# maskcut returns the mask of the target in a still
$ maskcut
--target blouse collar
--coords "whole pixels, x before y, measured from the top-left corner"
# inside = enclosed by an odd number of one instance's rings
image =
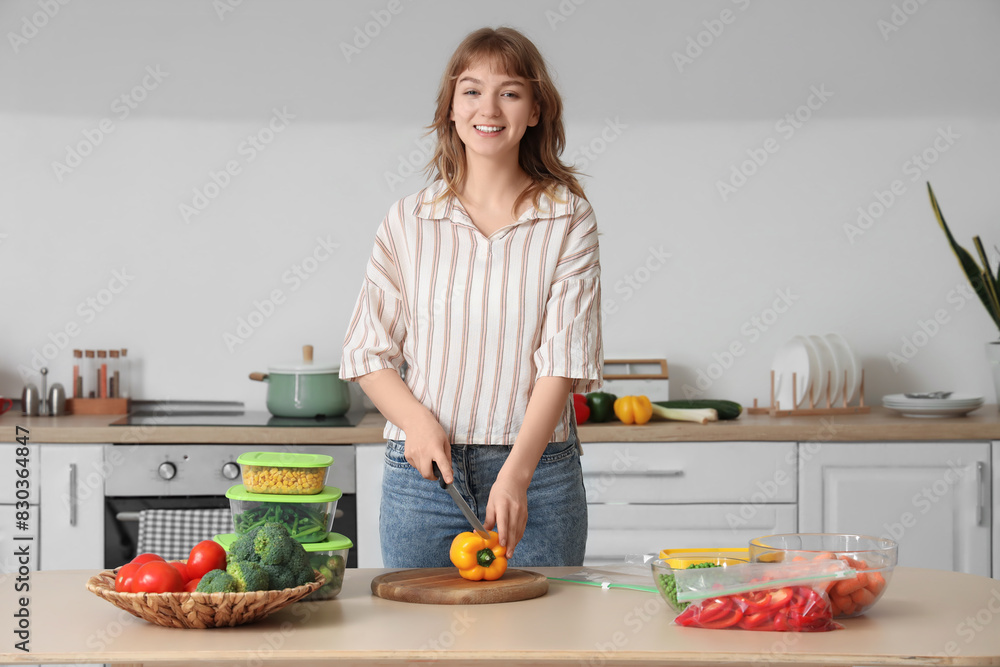
[[[447,189],[444,180],[438,179],[419,193],[413,213],[416,218],[435,220],[448,219],[459,222],[472,226],[472,222],[461,203],[454,195],[450,193],[443,197],[438,197]],[[544,218],[553,218],[572,214],[575,209],[575,203],[566,185],[559,185],[556,189],[554,197],[544,192],[540,194],[537,207],[532,204],[518,219],[518,223]]]

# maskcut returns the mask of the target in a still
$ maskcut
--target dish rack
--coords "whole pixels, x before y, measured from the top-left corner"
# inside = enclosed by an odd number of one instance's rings
[[[832,371],[828,371],[827,376],[826,397],[826,405],[822,407],[816,404],[813,395],[812,387],[809,388],[808,407],[798,408],[793,406],[798,405],[797,386],[797,374],[792,372],[793,409],[782,409],[779,402],[775,400],[775,371],[771,369],[770,378],[770,403],[768,407],[758,407],[758,400],[754,398],[752,407],[746,409],[747,414],[768,414],[774,417],[797,416],[813,416],[866,414],[871,412],[871,407],[864,404],[864,368],[860,373],[859,396],[859,404],[854,406],[848,405],[847,390],[847,372],[845,372],[841,401],[841,405],[831,404],[829,392],[832,381]]]

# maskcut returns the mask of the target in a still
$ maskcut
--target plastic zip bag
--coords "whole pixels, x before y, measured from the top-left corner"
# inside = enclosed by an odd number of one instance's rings
[[[857,573],[847,563],[837,560],[778,563],[753,563],[729,567],[676,571],[677,601],[690,601],[690,605],[673,620],[680,626],[714,629],[739,629],[759,631],[817,632],[838,629],[844,627],[832,620],[832,610],[827,592],[831,583],[854,577]]]

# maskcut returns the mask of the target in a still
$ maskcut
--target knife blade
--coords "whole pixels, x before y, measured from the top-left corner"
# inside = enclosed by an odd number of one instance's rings
[[[442,489],[446,490],[472,527],[474,532],[485,539],[489,539],[489,533],[458,491],[454,488],[453,484],[445,482],[436,462],[432,462],[433,471],[437,478],[438,482]]]

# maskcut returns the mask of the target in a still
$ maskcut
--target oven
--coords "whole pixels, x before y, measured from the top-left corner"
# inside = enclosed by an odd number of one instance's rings
[[[357,532],[355,453],[352,445],[193,444],[125,443],[106,445],[104,455],[107,474],[105,485],[105,512],[104,563],[107,568],[117,567],[135,557],[138,538],[140,512],[145,509],[200,509],[229,508],[226,490],[240,482],[241,472],[236,460],[243,453],[249,451],[282,451],[325,454],[334,458],[326,485],[340,488],[343,494],[338,503],[332,531],[345,535],[356,544]],[[348,567],[356,567],[357,548],[349,551]]]

